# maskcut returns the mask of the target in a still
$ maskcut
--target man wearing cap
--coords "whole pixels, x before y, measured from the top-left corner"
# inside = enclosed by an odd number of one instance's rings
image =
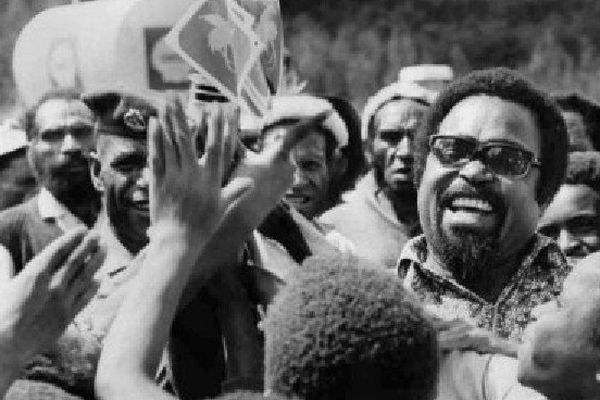
[[[355,189],[344,196],[344,202],[323,215],[319,220],[325,224],[329,225],[353,242],[358,254],[378,263],[387,268],[393,268],[405,242],[420,231],[416,208],[416,192],[413,182],[413,138],[435,93],[414,84],[406,83],[395,83],[384,88],[369,100],[365,107],[362,125],[362,133],[367,142],[368,151],[372,162],[372,167],[368,174],[358,182]]]
[[[454,82],[440,94],[432,105],[416,137],[415,176],[419,217],[424,234],[414,238],[405,245],[399,261],[399,272],[409,286],[444,316],[463,319],[501,338],[520,340],[525,326],[531,320],[531,311],[536,305],[555,299],[570,268],[555,242],[536,233],[539,216],[559,188],[566,171],[568,138],[565,125],[556,104],[514,71],[498,68],[474,72]]]
[[[40,188],[39,194],[22,204],[3,211],[0,215],[0,254],[0,277],[4,278],[12,276],[19,272],[30,259],[37,254],[51,241],[66,231],[82,225],[91,226],[95,221],[99,206],[98,196],[91,182],[88,167],[88,156],[94,145],[92,113],[80,99],[78,92],[62,89],[47,93],[27,112],[25,130],[29,141],[28,158]]]

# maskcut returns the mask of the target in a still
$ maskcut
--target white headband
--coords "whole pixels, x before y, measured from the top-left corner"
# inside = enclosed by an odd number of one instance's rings
[[[262,128],[276,124],[280,121],[287,119],[293,119],[311,117],[325,111],[334,111],[325,120],[322,124],[323,127],[331,132],[336,139],[338,147],[343,147],[347,145],[349,134],[347,126],[339,114],[327,100],[308,95],[273,96],[272,106],[263,119]]]

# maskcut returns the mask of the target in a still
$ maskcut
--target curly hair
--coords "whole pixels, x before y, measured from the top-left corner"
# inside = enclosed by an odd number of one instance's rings
[[[436,332],[414,297],[403,288],[401,282],[370,266],[351,265],[330,257],[309,257],[287,286],[282,290],[268,310],[267,317],[263,324],[266,336],[265,353],[265,386],[285,396],[297,396],[305,400],[342,400],[359,387],[375,399],[380,392],[398,399],[430,399],[435,392],[439,362]]]
[[[473,72],[453,82],[442,92],[431,106],[415,139],[415,185],[420,186],[429,150],[429,136],[436,134],[442,121],[456,104],[466,98],[480,94],[494,96],[510,101],[523,106],[532,112],[535,117],[540,134],[541,146],[541,174],[536,196],[538,203],[544,204],[551,200],[562,182],[565,175],[567,160],[568,138],[565,123],[555,102],[540,90],[536,88],[527,80],[516,72],[505,68],[494,68]]]
[[[552,97],[556,102],[561,110],[575,112],[582,115],[585,127],[586,136],[590,139],[595,150],[600,150],[600,136],[598,133],[600,130],[600,105],[597,103],[576,93],[557,93],[552,95]]]
[[[581,184],[586,185],[598,192],[600,192],[600,152],[592,151],[587,151],[585,152],[573,152],[569,154],[569,160],[566,174],[565,183],[575,185]]]

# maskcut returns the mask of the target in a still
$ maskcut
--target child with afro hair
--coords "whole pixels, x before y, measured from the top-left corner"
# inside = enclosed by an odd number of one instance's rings
[[[265,385],[267,390],[286,396],[296,396],[304,400],[400,399],[407,400],[426,400],[435,397],[439,359],[436,331],[415,298],[403,288],[401,282],[374,268],[346,264],[337,259],[324,257],[310,257],[287,286],[279,293],[270,307],[263,325],[266,337],[265,354]]]

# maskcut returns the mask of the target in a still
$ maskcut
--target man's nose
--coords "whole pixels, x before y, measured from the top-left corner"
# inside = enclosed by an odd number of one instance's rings
[[[81,150],[81,146],[79,142],[71,133],[66,133],[63,139],[61,148],[61,152],[66,153],[80,152]]]
[[[471,160],[460,169],[459,175],[469,182],[474,183],[483,183],[492,181],[494,177],[493,173],[488,169],[482,161],[478,160]]]
[[[579,245],[578,241],[574,235],[566,228],[562,228],[560,231],[557,242],[561,250],[566,254],[571,252]]]
[[[308,181],[305,173],[300,167],[296,167],[295,171],[294,172],[293,181],[292,185],[295,186],[303,185],[304,184]]]
[[[137,180],[136,182],[136,186],[145,188],[149,187],[150,175],[150,169],[147,165],[142,171]]]
[[[395,150],[395,156],[398,157],[408,157],[412,156],[412,152],[413,142],[412,138],[407,135],[405,135],[400,139],[396,145]]]

